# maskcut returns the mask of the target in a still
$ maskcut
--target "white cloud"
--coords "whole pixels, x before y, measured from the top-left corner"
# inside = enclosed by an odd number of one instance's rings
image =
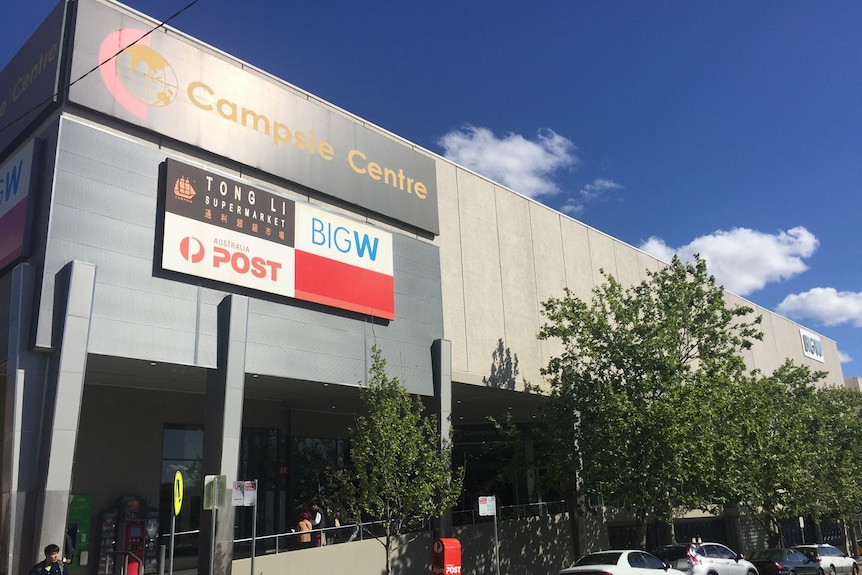
[[[549,129],[539,131],[535,140],[529,140],[520,135],[511,133],[499,139],[487,128],[467,126],[461,130],[449,132],[438,141],[447,159],[476,172],[528,197],[535,198],[557,194],[560,190],[551,177],[559,169],[575,167],[578,163],[577,149],[571,141]]]
[[[832,288],[817,287],[802,293],[789,295],[777,306],[776,311],[781,314],[793,319],[813,319],[819,321],[828,326],[849,323],[856,327],[862,327],[862,292],[840,292]]]
[[[711,234],[699,237],[688,244],[678,248],[669,247],[661,238],[652,237],[641,244],[640,249],[668,263],[675,253],[684,261],[692,261],[695,254],[699,254],[707,263],[709,273],[715,276],[717,282],[733,293],[744,296],[761,289],[768,283],[789,279],[807,270],[804,259],[810,257],[818,247],[819,240],[804,227],[798,226],[786,231],[769,234],[745,228],[735,228],[729,231],[719,230]]]
[[[594,201],[603,197],[607,192],[621,189],[624,187],[615,181],[604,178],[598,178],[586,185],[574,196],[568,198],[559,208],[562,212],[572,216],[577,216],[583,212],[586,203]]]
[[[849,363],[853,361],[853,358],[848,354],[840,350],[839,351],[839,358],[841,363]]]

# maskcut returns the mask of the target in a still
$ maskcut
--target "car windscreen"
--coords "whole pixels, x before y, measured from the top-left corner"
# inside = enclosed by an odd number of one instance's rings
[[[579,559],[575,564],[575,566],[593,565],[616,565],[621,555],[621,552],[604,552],[600,553],[595,553],[586,555]]]

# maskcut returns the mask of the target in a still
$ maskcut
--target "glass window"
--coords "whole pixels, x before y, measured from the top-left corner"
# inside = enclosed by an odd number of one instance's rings
[[[656,557],[652,555],[647,553],[642,554],[645,564],[645,568],[652,569],[659,569],[663,570],[665,566],[661,560]]]
[[[586,565],[616,565],[622,553],[593,553],[585,556],[578,560],[575,565],[577,566]]]
[[[202,464],[203,428],[198,426],[164,426],[163,438],[160,495],[159,505],[160,511],[160,520],[165,527],[161,529],[163,533],[169,530],[170,518],[173,513],[173,491],[176,472],[181,471],[183,478],[183,503],[181,511],[176,520],[176,532],[196,530],[200,525],[200,514],[202,506]]]

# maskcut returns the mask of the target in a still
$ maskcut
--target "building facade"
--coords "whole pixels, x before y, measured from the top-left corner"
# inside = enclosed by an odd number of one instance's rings
[[[510,415],[528,425],[536,414],[535,396],[523,393],[526,383],[542,385],[541,369],[560,348],[536,337],[542,323],[539,303],[568,289],[586,299],[607,271],[625,284],[639,283],[664,264],[637,249],[477,175],[249,65],[110,0],[62,1],[0,75],[0,382],[5,390],[0,572],[16,573],[33,563],[45,543],[62,541],[68,523],[77,546],[74,567],[84,573],[110,573],[124,546],[148,545],[138,526],[212,532],[194,545],[202,572],[229,573],[236,530],[248,534],[251,520],[244,510],[227,506],[217,522],[206,508],[207,476],[234,481],[257,480],[258,530],[283,534],[294,525],[298,506],[318,497],[325,463],[343,452],[374,345],[379,346],[392,374],[440,415],[444,437],[452,427],[470,482],[479,489],[485,469],[471,458],[470,446],[488,436],[488,416]],[[748,365],[769,372],[788,358],[827,372],[829,385],[844,385],[836,343],[766,310],[761,309],[765,338],[745,354]],[[527,479],[500,497],[504,503],[532,503],[544,497]],[[184,491],[180,513],[171,520],[179,470]],[[462,507],[472,509],[476,492],[467,490]],[[729,293],[730,304],[749,303]]]

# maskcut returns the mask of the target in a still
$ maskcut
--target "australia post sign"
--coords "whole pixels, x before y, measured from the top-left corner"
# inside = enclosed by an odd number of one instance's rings
[[[305,300],[387,319],[394,319],[393,243],[391,233],[316,208],[169,158],[166,162],[164,198],[164,230],[161,265],[165,269],[292,298]]]
[[[434,234],[439,233],[435,163],[431,157],[413,149],[409,144],[390,138],[356,120],[325,106],[287,84],[167,29],[156,28],[157,23],[95,0],[78,1],[71,76],[77,79],[70,88],[69,99],[76,103],[229,158]],[[300,53],[287,51],[283,57],[297,58]]]

